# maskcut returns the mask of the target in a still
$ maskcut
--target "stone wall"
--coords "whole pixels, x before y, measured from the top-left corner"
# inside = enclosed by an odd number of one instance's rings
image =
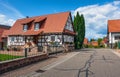
[[[29,64],[37,62],[44,59],[48,58],[48,55],[46,54],[40,54],[42,55],[32,56],[30,57],[17,59],[9,61],[3,62],[0,63],[0,74],[4,73],[8,71],[16,69],[23,66],[29,65]]]

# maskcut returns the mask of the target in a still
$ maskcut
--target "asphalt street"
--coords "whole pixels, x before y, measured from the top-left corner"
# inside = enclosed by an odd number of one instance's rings
[[[119,57],[112,52],[114,50],[108,49],[84,49],[79,51],[73,54],[75,54],[75,55],[70,56],[67,58],[65,58],[56,62],[57,63],[52,63],[52,64],[37,71],[38,72],[32,75],[28,75],[31,77],[120,77],[120,57]]]
[[[114,51],[110,49],[84,49],[80,50],[76,51],[78,52],[73,52],[69,53],[55,61],[56,62],[53,62],[43,67],[39,68],[36,70],[23,75],[18,76],[21,77],[120,77],[120,57],[112,52],[114,52]]]

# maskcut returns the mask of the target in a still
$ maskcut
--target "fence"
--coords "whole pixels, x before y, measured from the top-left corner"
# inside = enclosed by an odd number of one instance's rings
[[[37,61],[47,58],[48,58],[48,56],[55,53],[55,54],[60,52],[64,51],[64,48],[61,46],[49,46],[47,49],[47,53],[45,52],[40,51],[39,52],[39,47],[35,47],[27,49],[26,49],[19,51],[6,51],[8,50],[4,51],[0,51],[0,73],[3,73],[10,70],[15,69],[18,67],[24,66],[25,65],[30,64]],[[74,47],[73,46],[69,46],[69,51],[74,49]],[[43,47],[40,48],[41,49],[43,50]]]
[[[0,51],[0,62],[9,60],[13,60],[17,58],[21,58],[26,57],[25,54],[26,56],[25,49],[24,51],[23,49],[19,51],[15,50],[9,51],[11,50],[7,51],[9,50]],[[31,51],[27,51],[27,55],[28,57],[31,56],[36,56],[42,54],[42,52],[38,52],[36,49],[38,48],[36,47],[33,48],[29,50]]]
[[[33,47],[31,48],[16,50],[11,50],[7,51],[9,50],[0,51],[0,62],[10,60],[14,60],[14,59],[28,57],[40,55],[45,52],[41,52],[43,51],[43,47]],[[64,50],[63,46],[47,46],[47,53],[50,54],[64,51]],[[69,51],[70,51],[74,49],[74,46],[73,45],[69,45],[68,47]]]
[[[29,64],[37,62],[44,59],[48,58],[48,55],[44,53],[43,54],[35,56],[33,56],[25,58],[21,58],[7,61],[1,62],[0,63],[0,74],[2,74],[2,73],[10,71],[18,68],[24,66],[29,65]]]

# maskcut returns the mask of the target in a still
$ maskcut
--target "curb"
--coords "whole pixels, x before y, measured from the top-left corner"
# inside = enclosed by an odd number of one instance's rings
[[[111,52],[112,52],[119,57],[120,57],[120,53],[116,52],[115,50],[111,50]]]

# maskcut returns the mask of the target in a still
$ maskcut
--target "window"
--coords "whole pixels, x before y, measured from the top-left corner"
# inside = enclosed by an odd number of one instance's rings
[[[25,41],[25,37],[21,37],[23,38],[23,41]]]
[[[55,41],[55,36],[51,36],[51,41]]]
[[[115,36],[115,40],[120,40],[120,36]]]
[[[22,42],[23,41],[23,37],[19,37],[19,42]]]
[[[39,23],[35,23],[34,31],[35,30],[39,30],[40,26],[40,24]]]
[[[14,37],[11,37],[11,41],[14,41]]]
[[[28,30],[28,25],[26,23],[23,27],[23,30],[26,31]]]

